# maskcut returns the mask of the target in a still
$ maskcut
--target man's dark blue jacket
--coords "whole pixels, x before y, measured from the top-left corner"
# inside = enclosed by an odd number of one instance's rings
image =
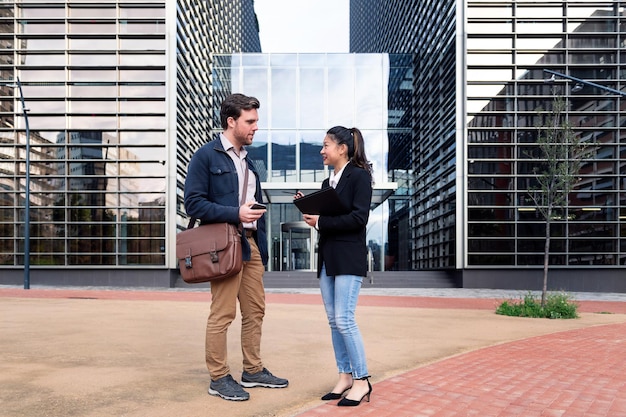
[[[214,223],[227,222],[239,226],[239,206],[238,177],[234,162],[224,149],[219,138],[209,142],[201,147],[193,156],[189,164],[184,189],[184,205],[188,216],[200,219],[202,223]],[[265,214],[257,222],[257,230],[254,234],[254,238],[260,251],[262,261],[265,266],[268,260],[268,252],[265,219]],[[257,202],[263,203],[260,181],[258,173],[250,161],[246,158],[250,172],[256,179],[256,193],[255,198]],[[242,253],[244,262],[250,260],[250,246],[246,238],[242,235]],[[251,200],[251,196],[247,196],[247,201]]]

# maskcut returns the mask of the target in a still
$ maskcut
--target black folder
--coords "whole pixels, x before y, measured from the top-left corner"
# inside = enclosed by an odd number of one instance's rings
[[[350,210],[342,203],[335,189],[331,187],[328,187],[294,200],[294,203],[303,214],[312,214],[332,216],[349,213]]]

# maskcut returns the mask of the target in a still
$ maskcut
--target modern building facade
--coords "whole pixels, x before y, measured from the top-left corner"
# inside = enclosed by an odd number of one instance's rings
[[[389,144],[410,138],[408,119],[412,88],[410,55],[368,54],[261,54],[253,1],[229,2],[172,1],[46,2],[6,2],[0,5],[0,41],[4,46],[0,62],[2,98],[0,136],[1,174],[0,261],[1,283],[20,283],[26,255],[30,262],[34,284],[69,284],[170,286],[178,277],[174,235],[188,224],[182,197],[187,165],[194,151],[220,133],[219,106],[225,95],[240,91],[262,100],[260,128],[250,153],[261,174],[269,208],[270,271],[314,270],[316,233],[303,223],[291,200],[295,190],[314,191],[329,174],[319,154],[325,131],[335,124],[360,127],[367,139],[367,153],[374,166],[375,180],[371,219],[368,229],[371,270],[408,268],[409,253],[397,250],[407,247],[406,234],[409,174],[391,163]],[[30,194],[29,251],[25,248],[25,209],[26,186]],[[26,142],[30,147],[28,168],[26,164]],[[21,106],[22,97],[29,108],[26,113]],[[24,95],[14,84],[19,80]]]
[[[260,52],[258,28],[252,0],[233,2],[214,1],[118,0],[80,2],[58,1],[7,1],[0,3],[0,207],[0,282],[20,282],[25,256],[25,189],[30,190],[30,263],[36,283],[92,283],[96,285],[120,285],[138,283],[169,286],[173,273],[172,248],[177,226],[184,222],[177,218],[176,196],[181,194],[186,167],[200,136],[211,128],[206,116],[215,99],[209,77],[213,53]],[[19,78],[28,112],[22,109],[19,90],[14,86]],[[26,167],[26,140],[30,145],[30,167]],[[26,120],[31,128],[26,138]],[[26,171],[30,172],[30,182],[26,183]]]
[[[363,128],[377,176],[370,231],[371,270],[438,271],[455,276],[463,287],[539,289],[543,256],[543,222],[527,197],[539,162],[531,157],[538,136],[539,110],[549,110],[556,96],[568,101],[566,113],[578,136],[594,150],[579,173],[580,180],[565,209],[554,218],[550,284],[555,289],[626,292],[626,149],[623,96],[592,85],[625,91],[624,5],[619,1],[551,0],[538,3],[518,0],[351,1],[351,54],[261,54],[253,1],[184,0],[36,1],[4,1],[0,5],[0,213],[0,283],[20,283],[27,254],[37,283],[170,286],[176,278],[175,234],[187,225],[182,198],[186,167],[194,151],[219,131],[218,106],[225,95],[238,90],[261,98],[261,127],[251,153],[263,174],[269,210],[271,271],[310,270],[315,254],[315,232],[303,226],[289,200],[296,189],[314,190],[328,173],[317,155],[324,131],[336,123]],[[30,191],[29,254],[25,249],[25,187]],[[565,75],[547,84],[545,69]],[[588,83],[576,87],[570,76]],[[19,78],[24,97],[14,85]],[[26,154],[27,139],[30,147],[28,168]]]
[[[409,244],[397,230],[401,220],[399,215],[408,204],[408,174],[388,164],[393,161],[391,144],[410,136],[409,119],[401,116],[410,113],[412,56],[403,54],[246,54],[215,55],[211,84],[216,95],[223,96],[232,92],[243,91],[258,98],[260,102],[258,130],[252,145],[248,147],[249,155],[260,174],[266,201],[270,203],[268,210],[268,235],[270,242],[270,271],[315,270],[316,256],[316,232],[302,221],[302,216],[293,203],[293,196],[298,189],[305,194],[319,189],[323,180],[329,176],[329,170],[323,163],[320,152],[326,131],[333,126],[357,127],[363,132],[367,157],[373,165],[374,179],[372,209],[367,229],[371,271],[396,270],[406,267],[407,253],[392,256],[398,248],[406,248]],[[216,134],[221,131],[219,120],[213,118],[212,132]],[[220,114],[217,102],[213,114]]]
[[[411,153],[405,169],[414,171],[410,224],[413,246],[411,260],[414,270],[443,269],[459,271],[463,287],[539,288],[543,264],[544,222],[528,198],[541,160],[534,158],[542,111],[550,111],[556,96],[569,103],[564,115],[573,125],[575,133],[592,151],[578,175],[579,179],[566,207],[552,221],[550,286],[555,289],[626,291],[626,156],[624,122],[625,81],[624,6],[621,1],[558,1],[532,2],[513,0],[474,1],[468,0],[443,0],[435,2],[351,0],[351,52],[415,53]],[[546,84],[545,69],[564,75]],[[583,81],[577,86],[569,77]]]

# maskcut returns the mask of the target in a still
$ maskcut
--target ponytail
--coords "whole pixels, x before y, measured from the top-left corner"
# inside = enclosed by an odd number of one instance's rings
[[[332,136],[339,145],[344,144],[348,147],[348,158],[353,164],[367,171],[372,179],[373,181],[373,175],[372,164],[367,159],[365,152],[365,148],[363,136],[361,132],[358,128],[354,127],[350,129],[341,126],[337,126],[328,130],[327,134]]]

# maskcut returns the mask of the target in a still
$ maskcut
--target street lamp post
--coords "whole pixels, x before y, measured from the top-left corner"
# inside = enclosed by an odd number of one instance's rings
[[[626,96],[626,92],[615,89],[595,83],[564,74],[547,69],[543,69],[544,72],[550,74],[554,77],[555,76],[568,79],[574,81],[578,83],[595,87],[622,96]]]
[[[29,109],[26,107],[25,100],[20,79],[19,76],[16,80],[16,85],[19,91],[20,98],[25,125],[26,146],[25,149],[25,193],[24,236],[24,289],[30,289],[30,132],[28,114]]]

